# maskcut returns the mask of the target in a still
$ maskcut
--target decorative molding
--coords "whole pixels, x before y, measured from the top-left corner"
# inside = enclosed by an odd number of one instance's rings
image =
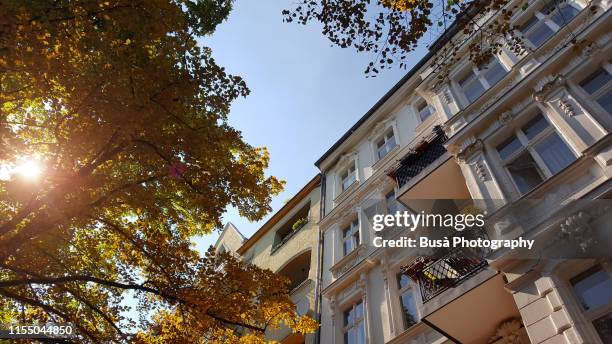
[[[372,140],[383,133],[387,128],[391,126],[392,122],[396,119],[393,117],[389,117],[382,120],[380,121],[374,125],[369,136],[369,139]]]
[[[335,322],[336,306],[336,296],[334,295],[332,295],[329,299],[330,313],[332,322],[332,326]]]
[[[472,154],[478,151],[482,151],[484,146],[484,145],[481,139],[477,139],[472,136],[470,136],[460,144],[458,151],[455,155],[455,157],[460,163],[465,163]]]
[[[363,259],[365,258],[365,247],[362,243],[362,245],[358,247],[347,255],[338,261],[335,265],[330,268],[330,270],[335,278],[338,278],[347,272],[359,263]]]
[[[479,179],[483,182],[487,181],[489,177],[487,169],[483,161],[482,160],[478,160],[470,165],[474,166],[474,170]]]
[[[356,157],[357,153],[356,151],[353,151],[342,154],[340,157],[337,165],[340,166],[347,164]]]
[[[504,125],[510,122],[511,122],[514,117],[514,112],[510,110],[509,110],[501,113],[498,118],[500,124]]]
[[[559,98],[558,104],[559,108],[568,116],[570,117],[575,116],[577,112],[574,106],[573,101],[567,96],[560,99]]]
[[[565,85],[566,81],[565,77],[561,75],[556,74],[554,75],[548,75],[539,80],[536,84],[534,88],[535,93],[533,95],[533,99],[539,102],[543,102],[552,92],[555,89],[559,86]]]
[[[367,296],[367,280],[365,272],[361,272],[357,283],[362,295],[362,299],[363,298],[365,302],[365,300]]]
[[[561,232],[558,236],[558,240],[570,239],[571,241],[576,242],[581,250],[585,252],[592,246],[598,242],[593,237],[592,228],[589,224],[593,218],[598,216],[595,214],[591,214],[584,211],[580,211],[565,218],[560,225]]]

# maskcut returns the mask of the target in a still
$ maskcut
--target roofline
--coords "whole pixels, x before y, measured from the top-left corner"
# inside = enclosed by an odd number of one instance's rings
[[[460,21],[465,17],[471,17],[475,15],[475,11],[470,11],[474,6],[468,8],[467,14],[460,14],[456,19],[429,48],[428,53],[414,66],[410,69],[404,77],[399,81],[384,95],[337,141],[313,164],[319,169],[322,162],[326,159],[351,135],[369,118],[415,74],[419,69],[425,65],[428,60],[462,28],[466,21]]]
[[[248,239],[237,249],[237,254],[243,255],[250,248],[272,228],[276,224],[292,209],[302,200],[310,194],[310,192],[320,185],[321,179],[321,174],[318,173],[304,186],[280,209],[267,221]]]
[[[246,238],[234,224],[230,221],[228,221],[225,225],[219,236],[216,241],[213,247],[217,247],[227,231],[230,226],[232,227],[237,234],[241,237],[243,243],[247,240]]]

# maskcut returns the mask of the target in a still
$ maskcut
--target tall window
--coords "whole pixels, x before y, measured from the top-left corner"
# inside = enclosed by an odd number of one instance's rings
[[[398,285],[398,289],[400,297],[400,301],[402,309],[403,320],[405,330],[411,326],[416,324],[418,320],[418,316],[415,299],[417,294],[415,288],[414,289],[415,284],[409,277],[403,274],[399,273],[397,276]]]
[[[580,274],[570,280],[576,295],[580,301],[585,312],[585,316],[592,322],[603,343],[612,343],[612,313],[608,312],[603,315],[598,310],[610,305],[612,302],[612,272],[605,269],[600,265],[595,266]]]
[[[417,112],[421,121],[422,122],[426,120],[429,117],[435,112],[435,109],[429,105],[428,104],[424,99],[420,98],[416,101],[415,106]]]
[[[507,74],[507,71],[495,57],[490,62],[478,68],[474,67],[467,72],[458,82],[468,102],[471,103],[477,99],[488,89],[493,86]]]
[[[341,176],[342,182],[342,191],[343,191],[349,188],[356,180],[356,171],[355,162],[353,161],[344,171]]]
[[[352,223],[342,230],[343,242],[343,249],[344,255],[346,255],[354,250],[358,246],[360,245],[360,237],[359,230],[358,219],[355,219]]]
[[[387,214],[395,214],[398,212],[404,211],[406,209],[405,208],[396,198],[395,190],[393,189],[385,195],[386,202]]]
[[[344,334],[344,344],[366,344],[365,329],[364,312],[362,300],[360,300],[354,304],[348,309],[344,311],[344,326],[343,330]]]
[[[385,132],[380,139],[376,141],[378,159],[382,159],[396,146],[396,142],[393,131],[393,128],[389,127]]]
[[[497,146],[497,150],[504,163],[505,167],[521,194],[527,193],[548,178],[562,170],[575,160],[575,156],[560,136],[556,133],[554,129],[542,115],[538,113],[536,117],[520,128],[509,138]]]
[[[536,48],[540,46],[545,42],[557,31],[568,23],[574,17],[578,14],[580,10],[577,6],[567,1],[552,0],[541,9],[534,12],[533,16],[519,27],[519,29],[525,38]]]
[[[604,67],[600,67],[594,72],[581,81],[580,85],[586,92],[590,94],[593,100],[597,102],[600,106],[610,114],[612,114],[612,66],[607,65]]]

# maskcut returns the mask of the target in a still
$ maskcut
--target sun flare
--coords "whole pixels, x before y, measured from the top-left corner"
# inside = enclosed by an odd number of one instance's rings
[[[42,168],[40,162],[33,159],[26,159],[21,161],[16,165],[14,169],[14,173],[20,176],[29,180],[36,180],[41,176],[42,172]]]

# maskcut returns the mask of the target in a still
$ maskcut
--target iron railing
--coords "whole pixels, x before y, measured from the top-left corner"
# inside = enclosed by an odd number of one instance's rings
[[[418,283],[420,290],[423,303],[427,302],[448,289],[455,287],[479,272],[489,265],[484,257],[491,251],[487,248],[456,248],[452,249],[439,250],[430,257],[418,257],[415,261],[408,265],[401,268],[401,272],[407,275]],[[466,239],[487,238],[486,230],[482,228],[478,229],[473,229],[462,233]]]
[[[434,162],[439,158],[447,151],[443,144],[447,141],[447,137],[440,126],[436,126],[430,136],[425,139],[419,144],[409,153],[401,159],[398,167],[393,173],[393,175],[399,188],[400,188],[406,184],[424,170],[428,166]]]

